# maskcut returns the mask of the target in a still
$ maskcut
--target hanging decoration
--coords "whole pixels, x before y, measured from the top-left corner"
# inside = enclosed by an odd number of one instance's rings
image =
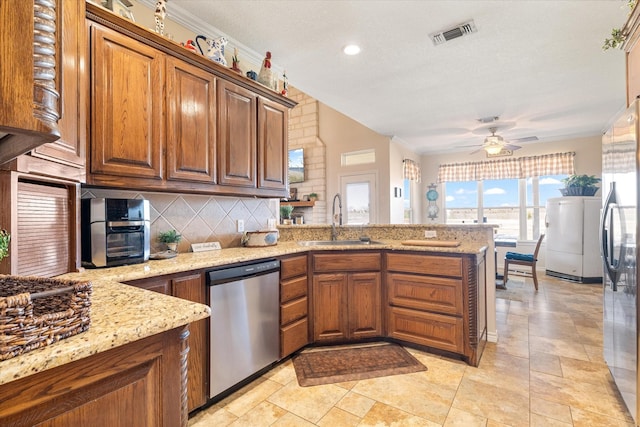
[[[428,205],[427,210],[428,216],[431,220],[435,220],[438,217],[439,209],[436,202],[439,195],[437,191],[437,186],[435,183],[431,183],[428,187],[429,189],[426,194],[426,197],[428,201]]]

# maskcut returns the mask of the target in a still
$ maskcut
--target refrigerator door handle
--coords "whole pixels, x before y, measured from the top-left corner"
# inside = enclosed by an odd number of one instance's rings
[[[617,291],[617,282],[619,278],[619,272],[617,266],[613,264],[612,260],[613,252],[613,244],[614,240],[613,231],[613,205],[616,204],[616,199],[615,182],[612,182],[610,191],[606,198],[602,213],[600,228],[600,246],[601,254],[604,264],[606,273],[612,283],[612,290]],[[607,221],[609,222],[609,226],[608,231],[606,225]],[[612,235],[608,235],[610,231]]]

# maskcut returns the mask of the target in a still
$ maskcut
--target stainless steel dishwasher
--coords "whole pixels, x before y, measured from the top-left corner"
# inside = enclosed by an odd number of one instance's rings
[[[207,272],[207,281],[210,293],[209,300],[211,309],[210,326],[210,387],[209,398],[213,398],[232,388],[279,359],[279,276],[280,260],[270,260],[255,263],[212,270]]]

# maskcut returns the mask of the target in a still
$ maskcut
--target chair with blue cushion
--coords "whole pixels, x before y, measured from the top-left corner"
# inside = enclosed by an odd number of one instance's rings
[[[536,292],[538,289],[538,285],[536,269],[536,264],[538,255],[542,240],[545,236],[543,233],[538,240],[533,254],[526,254],[514,252],[507,252],[505,256],[504,265],[504,275],[503,279],[506,286],[508,279],[508,274],[509,266],[513,265],[517,265],[531,267],[531,272]]]

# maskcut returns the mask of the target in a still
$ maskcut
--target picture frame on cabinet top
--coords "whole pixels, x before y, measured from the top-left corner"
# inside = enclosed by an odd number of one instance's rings
[[[119,16],[120,16],[133,22],[135,22],[135,20],[132,12],[129,8],[133,5],[129,0],[107,0],[101,3],[103,6],[112,11]]]

